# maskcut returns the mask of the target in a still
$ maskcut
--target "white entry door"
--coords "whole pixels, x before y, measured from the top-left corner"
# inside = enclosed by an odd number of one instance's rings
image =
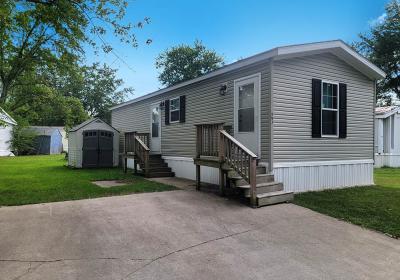
[[[234,81],[234,137],[254,153],[260,157],[260,83],[260,74],[259,74],[239,79]]]
[[[161,114],[159,106],[159,104],[152,104],[151,107],[151,118],[150,116],[151,122],[151,127],[150,138],[151,136],[150,143],[150,149],[151,153],[160,153],[161,151]]]

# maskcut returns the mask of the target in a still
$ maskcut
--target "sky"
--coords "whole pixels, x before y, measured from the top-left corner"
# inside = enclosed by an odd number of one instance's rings
[[[114,53],[95,55],[88,49],[87,54],[87,63],[96,62],[106,63],[119,70],[117,75],[125,81],[124,87],[134,87],[134,93],[126,99],[132,99],[162,88],[157,78],[159,73],[155,66],[155,58],[166,49],[181,44],[192,44],[196,39],[200,40],[208,47],[224,57],[226,63],[231,63],[235,61],[279,46],[337,39],[350,43],[358,39],[358,34],[367,32],[372,24],[384,18],[384,7],[388,0],[278,0],[271,1],[267,0],[200,0],[195,1],[187,0],[129,0],[126,19],[135,23],[146,17],[150,17],[151,23],[142,29],[136,31],[139,47],[133,48],[122,44],[115,38],[108,36],[104,39],[114,46]],[[149,37],[153,41],[151,45],[144,44]]]

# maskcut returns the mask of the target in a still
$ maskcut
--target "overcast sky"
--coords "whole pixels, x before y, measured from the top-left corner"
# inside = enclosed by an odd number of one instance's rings
[[[203,0],[199,1],[181,0],[136,0],[129,3],[127,18],[134,23],[148,16],[151,20],[151,24],[136,32],[140,46],[136,49],[121,44],[115,39],[110,36],[105,39],[114,45],[115,52],[119,59],[113,54],[95,56],[88,50],[88,62],[104,62],[119,70],[118,74],[125,82],[125,86],[132,86],[135,90],[135,94],[127,99],[134,98],[161,88],[160,84],[157,79],[158,72],[154,65],[156,56],[167,48],[183,43],[193,43],[195,39],[202,40],[205,45],[223,55],[227,63],[279,46],[293,44],[339,39],[349,42],[356,40],[359,33],[368,31],[370,25],[384,17],[384,7],[388,0],[292,0],[280,1],[258,0]],[[154,42],[149,46],[144,43],[150,37]]]

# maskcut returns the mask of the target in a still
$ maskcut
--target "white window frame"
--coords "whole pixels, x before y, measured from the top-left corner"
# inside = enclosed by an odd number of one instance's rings
[[[180,96],[179,96],[175,98],[171,98],[169,101],[170,106],[169,115],[169,119],[170,123],[179,123],[180,121]],[[173,111],[176,112],[174,111],[179,111],[179,119],[176,121],[171,121],[171,114]],[[179,100],[179,107],[178,109],[172,110],[171,109],[171,105],[172,101],[171,103],[172,100]]]
[[[321,83],[321,121],[320,125],[321,129],[321,137],[326,138],[339,138],[339,113],[340,115],[339,108],[339,86],[339,82],[337,82],[326,80],[322,80]],[[323,83],[337,85],[337,104],[336,109],[328,108],[323,108]],[[322,134],[323,130],[322,126],[323,120],[323,110],[328,111],[335,111],[337,112],[336,116],[337,116],[336,124],[337,126],[336,131],[336,135],[330,135]]]

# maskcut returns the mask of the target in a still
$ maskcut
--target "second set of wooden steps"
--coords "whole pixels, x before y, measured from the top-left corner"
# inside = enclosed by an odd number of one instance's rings
[[[278,203],[289,202],[293,200],[293,192],[284,191],[284,187],[282,183],[274,181],[274,175],[267,172],[267,168],[264,166],[257,166],[256,187],[257,207],[265,206]],[[239,174],[232,170],[227,170],[227,177],[229,181],[231,187],[238,189],[242,196],[246,198],[250,198],[250,187],[249,183],[242,178]]]

